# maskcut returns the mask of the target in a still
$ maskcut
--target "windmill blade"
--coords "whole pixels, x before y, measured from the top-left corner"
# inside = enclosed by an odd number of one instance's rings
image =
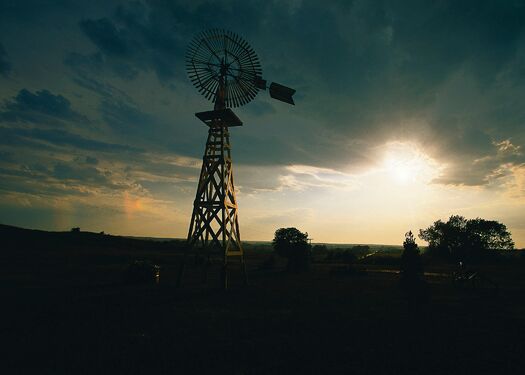
[[[191,81],[203,96],[215,103],[220,89],[222,94],[221,98],[226,106],[238,107],[245,104],[253,99],[261,88],[261,84],[257,85],[255,77],[261,77],[262,69],[255,51],[238,35],[229,31],[218,29],[211,29],[198,34],[190,43],[186,52],[186,68]]]
[[[296,92],[296,90],[274,82],[273,81],[270,85],[269,90],[270,96],[275,99],[285,102],[292,105],[295,105],[292,95]]]

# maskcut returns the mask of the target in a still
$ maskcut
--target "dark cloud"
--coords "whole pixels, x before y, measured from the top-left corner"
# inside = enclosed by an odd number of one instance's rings
[[[95,158],[97,157],[87,156],[79,156],[74,159],[75,162],[80,165],[86,165],[95,166],[99,164],[99,159]]]
[[[121,190],[129,186],[124,181],[114,182],[113,177],[109,171],[77,163],[76,161],[66,162],[61,161],[47,166],[42,164],[20,165],[15,165],[4,168],[0,167],[0,174],[3,182],[0,190],[5,192],[20,193],[25,193],[40,196],[52,196],[61,197],[73,195],[78,196],[87,196],[93,193],[93,189]]]
[[[117,27],[107,18],[103,18],[98,20],[84,20],[80,22],[80,27],[96,46],[97,45],[102,52],[110,56],[128,57],[131,53],[132,47],[131,43],[126,36],[125,31],[117,29]]]
[[[77,71],[77,75],[73,79],[74,82],[81,87],[94,93],[102,97],[109,98],[117,98],[131,102],[131,100],[127,94],[123,91],[112,85],[107,82],[103,82],[98,80],[94,78],[88,73],[80,71]]]
[[[446,169],[444,174],[433,181],[436,183],[451,185],[457,185],[478,186],[482,185],[493,186],[499,186],[507,177],[511,176],[515,167],[521,168],[525,166],[525,155],[520,147],[513,144],[508,140],[494,143],[489,147],[485,148],[481,151],[475,150],[475,154],[481,153],[485,156],[477,158],[458,158]]]
[[[282,104],[259,97],[238,112],[247,125],[233,137],[235,159],[248,164],[267,165],[304,164],[337,169],[370,165],[376,149],[390,140],[407,140],[418,144],[432,157],[449,166],[438,183],[487,184],[501,164],[521,162],[498,156],[494,144],[510,138],[516,146],[524,146],[525,96],[525,8],[521,2],[446,1],[430,4],[416,1],[400,2],[339,1],[327,3],[311,0],[283,3],[236,0],[225,2],[201,2],[154,0],[107,5],[108,12],[85,13],[75,22],[80,32],[96,48],[65,53],[64,64],[74,72],[73,82],[99,96],[98,112],[113,136],[140,147],[155,147],[197,157],[201,151],[203,138],[184,129],[190,126],[181,121],[182,114],[175,114],[173,124],[127,96],[126,90],[107,77],[124,78],[130,86],[141,72],[154,72],[161,84],[174,88],[173,97],[198,94],[179,91],[188,86],[184,65],[184,51],[189,40],[199,31],[213,27],[233,29],[248,40],[260,57],[265,78],[297,88],[296,107],[285,109]],[[277,125],[253,130],[250,120],[258,118]],[[2,116],[21,119],[23,115],[7,108]],[[481,165],[477,160],[491,158],[492,162]],[[27,113],[42,113],[42,109],[26,109]],[[26,114],[25,121],[38,121]]]
[[[127,143],[143,145],[145,147],[152,148],[165,147],[165,129],[159,128],[159,124],[156,117],[139,109],[136,105],[129,104],[119,99],[114,99],[108,98],[101,101],[99,107],[99,111],[104,122],[108,125],[111,132],[117,137]]]
[[[155,178],[162,177],[172,179],[176,179],[180,181],[190,181],[194,182],[196,178],[196,173],[199,169],[189,166],[177,165],[177,164],[145,159],[141,159],[136,161],[129,171],[132,172],[133,170],[141,172],[146,172]]]
[[[53,166],[52,176],[60,180],[78,181],[87,184],[93,184],[100,186],[112,185],[109,179],[110,173],[108,172],[103,172],[96,168],[92,167],[88,167],[71,163],[58,163]]]
[[[140,109],[136,107],[119,100],[105,100],[107,99],[101,101],[99,109],[104,120],[110,125],[112,129],[124,133],[129,133],[130,129],[134,129],[133,134],[136,134],[137,129],[143,129],[156,122],[153,116],[140,110]]]
[[[0,144],[12,146],[30,146],[45,149],[45,145],[40,142],[48,143],[57,146],[63,146],[81,150],[105,152],[115,153],[124,152],[131,152],[136,153],[142,151],[138,148],[121,144],[109,143],[91,139],[59,129],[20,128],[0,127]]]
[[[48,0],[44,1],[40,0],[27,0],[21,1],[11,0],[8,0],[0,2],[0,15],[8,18],[14,17],[18,19],[30,18],[47,15],[46,13],[55,11],[58,9],[64,10],[73,6],[72,2],[67,0]]]
[[[143,110],[135,103],[117,98],[104,98],[100,103],[98,109],[103,120],[107,125],[114,137],[119,139],[128,144],[133,144],[152,151],[172,152],[176,154],[181,154],[194,157],[200,157],[202,137],[205,133],[199,132],[198,143],[200,147],[196,147],[195,130],[199,126],[204,126],[195,119],[191,123],[187,124],[183,116],[176,116],[168,121],[159,117],[152,113]],[[191,118],[193,117],[191,113],[185,114]]]
[[[96,165],[97,165],[99,161],[98,159],[94,157],[86,156],[85,161],[87,164]]]
[[[70,101],[61,95],[55,95],[47,90],[41,90],[33,93],[26,89],[22,89],[13,99],[5,101],[4,105],[4,109],[0,114],[0,120],[13,122],[22,121],[35,123],[46,122],[54,122],[54,120],[62,120],[80,122],[84,123],[89,122],[87,118],[79,113],[72,109]]]
[[[435,143],[430,155],[462,168],[478,159],[493,154],[493,143],[509,137],[525,116],[523,100],[509,100],[509,96],[494,92],[503,85],[515,85],[514,74],[520,74],[518,65],[508,68],[523,44],[525,9],[520,3],[464,2],[442,2],[430,5],[418,2],[400,3],[353,1],[328,4],[306,0],[291,6],[277,6],[271,2],[190,3],[178,1],[153,1],[120,6],[109,17],[92,20],[90,33],[84,30],[108,60],[117,60],[124,56],[134,69],[155,71],[162,79],[186,79],[182,61],[186,44],[196,32],[206,28],[236,26],[260,55],[265,76],[299,88],[297,114],[316,120],[302,125],[299,120],[287,124],[271,136],[244,137],[242,144],[236,146],[244,160],[256,164],[272,164],[301,163],[336,168],[353,163],[358,165],[367,162],[366,147],[376,147],[390,139],[409,139],[423,144]],[[258,98],[245,109],[255,116],[272,115],[279,122],[280,112]],[[465,90],[460,79],[454,91],[446,85],[461,71],[467,71],[472,81],[470,92]],[[110,116],[106,118],[116,126],[124,123],[125,116]],[[524,96],[524,83],[513,90],[515,98]],[[405,125],[407,117],[431,126]],[[97,30],[107,30],[104,41],[96,38]],[[466,183],[483,182],[484,178],[466,178]],[[459,96],[445,103],[437,96]],[[475,103],[484,95],[489,96],[482,107]],[[501,81],[501,72],[510,70],[506,81]],[[330,137],[318,138],[322,127]],[[514,114],[502,125],[500,117]],[[460,108],[466,101],[472,104]]]
[[[0,152],[0,162],[12,162],[14,161],[14,157],[12,152],[2,152],[4,151]]]
[[[0,75],[2,75],[6,78],[8,76],[11,70],[11,64],[8,58],[7,52],[5,50],[2,44],[0,44]]]
[[[64,64],[70,67],[81,76],[86,76],[87,72],[101,74],[108,65],[110,70],[119,77],[128,80],[136,78],[138,74],[138,71],[128,64],[121,61],[114,61],[108,62],[102,53],[98,52],[91,54],[84,55],[79,53],[72,52],[67,54],[64,60]]]
[[[122,78],[132,79],[136,77],[139,70],[153,70],[163,84],[170,85],[166,80],[172,80],[175,76],[176,65],[181,62],[185,44],[178,39],[174,24],[156,7],[150,7],[138,2],[132,2],[122,6],[117,7],[111,18],[87,19],[81,21],[79,25],[82,31],[98,48],[99,54],[89,55],[73,54],[65,61],[70,65],[86,65],[91,64],[95,70],[99,63],[100,53],[105,59],[105,65]]]

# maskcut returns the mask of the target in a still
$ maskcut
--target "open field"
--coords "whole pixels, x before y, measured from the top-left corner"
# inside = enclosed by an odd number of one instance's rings
[[[2,295],[2,335],[5,373],[57,374],[178,373],[254,374],[415,373],[421,374],[520,373],[525,361],[525,274],[521,263],[483,266],[481,271],[499,284],[499,291],[453,287],[450,276],[453,267],[445,265],[427,266],[428,297],[416,300],[409,298],[399,289],[395,266],[380,264],[358,264],[349,272],[336,272],[343,264],[323,262],[313,263],[309,272],[288,275],[281,260],[274,269],[263,269],[259,266],[272,254],[255,246],[246,251],[250,285],[241,288],[237,271],[233,270],[233,287],[226,291],[218,289],[218,267],[212,267],[206,286],[201,281],[199,268],[189,265],[183,288],[174,287],[181,255],[181,243],[157,242],[81,233],[48,234],[1,227],[1,233],[6,244],[0,253],[0,288]],[[121,276],[131,260],[141,258],[161,265],[161,284],[124,284]]]

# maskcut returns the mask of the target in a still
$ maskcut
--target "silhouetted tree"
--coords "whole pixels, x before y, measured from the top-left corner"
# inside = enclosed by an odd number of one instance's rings
[[[296,228],[293,227],[289,228],[281,228],[276,230],[274,238],[272,242],[274,248],[277,254],[288,259],[287,268],[290,271],[297,271],[306,269],[309,263],[310,247],[307,240],[308,238],[308,233],[302,233]]]
[[[405,239],[403,243],[403,247],[404,249],[401,258],[400,273],[400,277],[402,282],[409,282],[407,283],[418,281],[422,278],[423,270],[420,253],[419,249],[414,237],[413,233],[410,231],[405,234]]]
[[[447,259],[456,261],[479,256],[485,251],[490,250],[512,250],[514,247],[514,243],[511,238],[511,234],[507,230],[506,226],[496,221],[490,221],[479,218],[467,220],[462,216],[454,215],[446,222],[439,220],[429,227],[419,232],[419,237],[429,243],[429,253]]]
[[[427,285],[423,277],[423,268],[419,249],[414,237],[413,233],[410,231],[405,234],[405,239],[403,243],[403,250],[400,267],[400,285],[408,298],[413,302],[421,302],[426,300],[428,296],[428,290]]]

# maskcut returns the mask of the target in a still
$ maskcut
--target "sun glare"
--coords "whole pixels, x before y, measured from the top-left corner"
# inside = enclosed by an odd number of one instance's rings
[[[385,166],[388,172],[391,176],[394,181],[400,184],[406,184],[414,180],[416,176],[416,172],[414,168],[411,167],[407,161],[395,159],[396,158],[392,158],[385,161]]]
[[[428,182],[437,175],[437,168],[431,159],[418,150],[412,144],[406,144],[396,143],[389,145],[384,157],[383,168],[388,175],[390,180],[400,185],[407,185],[412,183],[421,182],[423,183]]]

